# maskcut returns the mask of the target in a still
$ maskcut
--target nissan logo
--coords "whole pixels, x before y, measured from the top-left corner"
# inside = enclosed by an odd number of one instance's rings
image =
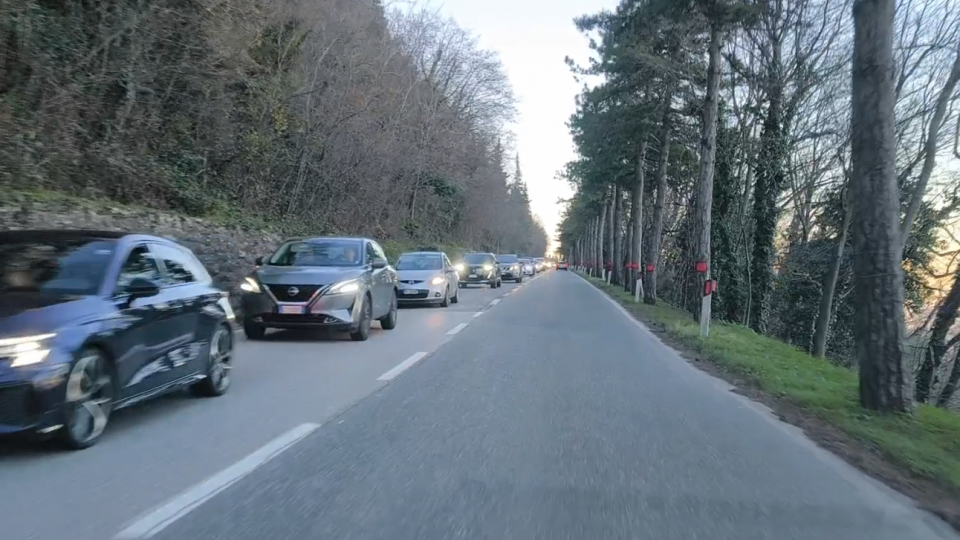
[[[290,297],[294,297],[298,295],[300,291],[297,287],[290,287],[287,291],[287,292]]]

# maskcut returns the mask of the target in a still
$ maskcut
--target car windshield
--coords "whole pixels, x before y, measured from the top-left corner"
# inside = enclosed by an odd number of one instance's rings
[[[97,294],[116,249],[116,240],[84,237],[65,237],[15,241],[0,243],[0,293],[21,292],[35,292],[51,294],[82,295],[92,295]]]
[[[493,259],[490,254],[474,253],[472,254],[468,254],[464,256],[464,261],[469,264],[489,264],[493,262]]]
[[[515,255],[497,255],[497,258],[500,263],[509,264],[518,262],[518,257]]]
[[[336,267],[361,265],[362,259],[361,241],[356,240],[312,239],[308,240],[292,241],[281,246],[267,262],[272,266],[291,266],[296,267],[325,266]]]
[[[443,268],[442,257],[438,254],[403,254],[397,262],[396,268],[398,271],[409,270],[440,270]]]

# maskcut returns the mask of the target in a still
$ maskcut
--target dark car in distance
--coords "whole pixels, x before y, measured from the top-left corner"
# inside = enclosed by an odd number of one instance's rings
[[[560,261],[556,263],[556,268],[559,270],[563,270],[568,271],[569,269],[569,263],[566,261]]]
[[[505,280],[512,280],[517,283],[521,283],[523,279],[519,257],[515,254],[497,254],[496,258],[500,267],[501,273],[501,278]]]
[[[154,236],[100,231],[10,231],[0,233],[0,435],[28,434],[55,437],[72,450],[93,446],[104,432],[113,411],[188,385],[200,395],[218,396],[228,391],[233,348],[232,311],[226,294],[213,286],[210,276],[190,250],[174,242]]]
[[[500,287],[502,283],[501,272],[496,256],[491,253],[474,252],[465,254],[461,262],[455,266],[460,274],[460,287],[465,287],[471,284],[487,284],[492,288],[496,288]]]
[[[286,240],[271,256],[256,259],[257,268],[241,283],[244,332],[249,339],[263,339],[268,328],[289,329],[329,329],[348,332],[354,341],[365,341],[369,337],[372,320],[378,320],[384,330],[393,330],[397,323],[397,272],[388,262],[380,245],[372,239],[355,237],[317,237]]]

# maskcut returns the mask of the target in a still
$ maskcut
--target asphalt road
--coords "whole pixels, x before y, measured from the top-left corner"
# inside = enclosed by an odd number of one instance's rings
[[[81,454],[5,457],[0,468],[0,498],[3,502],[3,539],[153,538],[159,540],[476,539],[827,540],[921,540],[957,537],[937,521],[813,445],[758,406],[683,361],[586,282],[567,272],[550,272],[519,288],[473,291],[458,311],[406,311],[397,332],[377,334],[368,344],[267,342],[245,349],[232,394],[224,400],[173,401],[133,415],[97,447]],[[389,369],[415,352],[433,352],[401,372]],[[81,517],[92,510],[94,525]]]
[[[490,303],[513,290],[513,283],[494,290],[481,286],[460,291],[460,302],[447,308],[418,307],[400,310],[397,329],[383,332],[375,322],[370,340],[355,344],[347,337],[275,331],[263,342],[248,342],[240,336],[231,390],[225,396],[214,399],[196,399],[183,392],[115,414],[108,431],[96,446],[82,452],[59,452],[52,448],[20,445],[0,447],[0,540],[105,540],[111,538],[131,520],[257,450],[276,437],[301,424],[322,422],[389,383],[381,378],[409,358],[433,351],[455,336],[447,334],[475,321],[474,314],[490,308]]]

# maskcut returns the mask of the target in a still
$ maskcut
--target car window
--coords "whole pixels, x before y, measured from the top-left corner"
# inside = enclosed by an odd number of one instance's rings
[[[162,284],[166,286],[178,285],[191,283],[197,281],[197,277],[191,269],[194,268],[194,264],[183,250],[171,246],[160,244],[152,244],[150,248],[157,258],[162,261],[166,271],[162,280]]]
[[[0,244],[0,293],[17,292],[36,292],[52,294],[83,295],[97,294],[113,259],[117,244],[116,240],[77,236],[73,237],[38,237],[34,239],[25,238]]]
[[[120,269],[116,286],[116,292],[119,294],[124,294],[134,279],[140,278],[145,279],[158,284],[162,283],[162,278],[158,263],[154,255],[146,246],[141,244],[133,248]]]
[[[497,255],[498,261],[505,264],[510,264],[518,262],[518,256],[511,254],[504,255]]]
[[[282,245],[268,260],[267,264],[273,266],[313,266],[334,267],[357,266],[361,264],[364,253],[361,240],[349,240],[317,238],[317,239],[289,241]]]
[[[377,257],[382,259],[387,260],[387,258],[382,248],[377,242],[373,241],[369,242],[373,247],[375,251]]]
[[[378,257],[376,250],[371,242],[366,242],[366,253],[367,263],[371,262]]]
[[[443,258],[437,254],[424,254],[405,254],[401,256],[396,265],[396,270],[440,270],[444,268],[443,263]]]
[[[493,258],[490,254],[474,253],[465,255],[464,259],[466,263],[471,264],[489,264],[493,263]]]

